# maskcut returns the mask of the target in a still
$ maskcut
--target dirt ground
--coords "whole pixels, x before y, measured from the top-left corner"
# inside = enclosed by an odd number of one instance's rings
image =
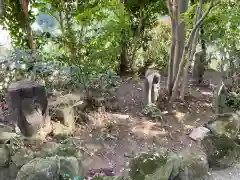
[[[163,116],[163,121],[155,121],[150,118],[146,117],[142,114],[143,102],[143,82],[142,80],[138,82],[131,79],[123,82],[117,90],[115,94],[119,110],[118,112],[97,112],[92,115],[92,127],[87,129],[78,134],[87,141],[86,146],[87,151],[84,162],[84,165],[86,169],[112,168],[116,174],[121,174],[126,167],[129,160],[136,153],[149,151],[155,148],[167,147],[173,151],[178,151],[187,146],[194,145],[195,142],[190,139],[188,135],[194,127],[201,125],[208,121],[213,114],[212,105],[212,90],[207,86],[191,87],[189,88],[191,96],[186,97],[186,103],[182,104],[180,103],[168,105],[164,100],[166,96],[163,90],[161,91],[163,102],[160,103],[160,107],[162,111],[168,111],[169,113]],[[163,82],[162,87],[164,90],[166,81]]]
[[[132,158],[135,154],[161,148],[167,148],[173,151],[178,151],[187,146],[192,146],[195,142],[190,139],[188,135],[194,127],[201,125],[208,121],[213,114],[212,105],[212,90],[207,86],[194,86],[189,88],[191,95],[186,97],[186,101],[184,104],[178,103],[169,105],[166,100],[166,95],[164,90],[166,82],[162,82],[161,98],[160,103],[160,110],[168,112],[161,121],[156,121],[143,115],[142,113],[143,103],[143,80],[137,81],[130,79],[125,79],[114,95],[116,98],[115,104],[116,103],[119,109],[115,112],[105,112],[107,111],[94,112],[90,114],[91,119],[90,123],[86,127],[82,126],[76,129],[75,136],[84,141],[84,148],[83,163],[84,169],[102,169],[100,168],[112,169],[116,175],[121,175],[125,173],[130,158]],[[214,73],[208,73],[206,76],[206,80],[212,82],[210,83],[218,84],[221,75]]]

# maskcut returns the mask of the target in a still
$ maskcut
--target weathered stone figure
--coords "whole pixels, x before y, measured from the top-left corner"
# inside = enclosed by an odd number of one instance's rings
[[[228,113],[232,111],[230,107],[229,107],[224,103],[226,103],[226,99],[228,94],[227,88],[223,82],[222,80],[221,84],[220,84],[216,87],[215,88],[213,94],[213,104],[214,112],[217,114],[221,114]]]
[[[145,101],[146,105],[149,105],[156,102],[159,96],[159,92],[160,86],[161,77],[160,73],[156,70],[152,69],[148,69],[145,74],[144,91]]]
[[[34,82],[25,80],[21,80],[13,83],[9,85],[7,96],[7,100],[9,111],[9,120],[13,122],[16,129],[18,126],[22,134],[27,137],[30,137],[36,134],[40,128],[41,128],[50,120],[46,118],[48,112],[47,109],[48,104],[46,91],[44,85]]]
[[[197,84],[199,84],[203,81],[203,77],[205,70],[205,55],[204,51],[199,51],[194,54],[194,64],[192,74],[193,79],[195,80]]]

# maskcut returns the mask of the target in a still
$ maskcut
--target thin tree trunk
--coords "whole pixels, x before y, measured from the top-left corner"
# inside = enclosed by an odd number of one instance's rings
[[[59,20],[60,28],[63,35],[65,31],[63,30],[65,29],[64,26],[64,21],[62,12],[59,12]]]
[[[27,33],[28,39],[28,44],[30,49],[33,50],[34,46],[32,31],[31,26],[29,21],[29,17],[28,10],[29,0],[20,0],[21,7],[24,14],[25,28]]]
[[[122,76],[126,74],[128,69],[128,56],[127,49],[127,45],[125,41],[125,37],[122,41],[123,41],[121,44],[121,49],[120,58],[119,71],[119,75]]]
[[[167,86],[167,88],[169,97],[172,95],[173,81],[174,83],[173,78],[173,67],[174,61],[173,57],[174,59],[175,44],[176,40],[175,39],[175,27],[176,27],[174,19],[171,16],[171,30],[172,38],[170,50],[169,55],[168,73]]]
[[[183,100],[184,100],[185,90],[187,85],[188,79],[189,66],[190,67],[192,60],[193,62],[193,57],[196,51],[196,48],[199,36],[199,28],[196,28],[196,33],[195,33],[191,48],[189,50],[189,56],[186,58],[188,58],[187,62],[185,66],[183,80],[181,87],[180,94],[180,99]],[[199,3],[199,4],[196,11],[196,17],[195,15],[196,19],[195,22],[196,24],[201,17],[202,5],[204,0],[200,0]]]
[[[179,35],[180,37],[179,29],[180,23],[179,25],[180,19],[180,13],[178,4],[178,0],[175,0],[173,6],[174,6],[174,10],[173,14],[175,14],[175,18],[174,16],[175,22],[175,32],[174,30],[175,38],[175,43],[174,54],[173,63],[174,61],[173,66],[173,78],[172,76],[173,83],[175,81],[178,70],[178,65],[181,57],[179,56],[180,52],[180,40]]]
[[[170,101],[174,101],[177,98],[178,88],[179,83],[182,73],[185,61],[185,58],[186,54],[189,54],[189,48],[192,43],[193,39],[197,29],[201,24],[206,17],[209,13],[210,11],[213,7],[213,0],[211,0],[211,1],[210,5],[208,9],[201,18],[195,25],[192,30],[190,34],[188,42],[187,42],[182,55],[181,60],[178,71],[176,79],[174,83],[172,97],[171,95]]]
[[[173,79],[173,73],[174,57],[175,47],[176,39],[175,35],[176,27],[176,23],[173,16],[173,10],[172,5],[170,1],[170,0],[167,1],[167,5],[169,13],[169,14],[171,21],[171,34],[172,38],[171,45],[169,53],[168,71],[167,88],[168,93],[169,97],[170,97],[172,93],[173,83],[174,82]]]
[[[177,26],[176,32],[178,37],[176,38],[178,42],[177,43],[178,48],[175,48],[178,50],[174,52],[177,53],[173,56],[175,57],[174,59],[173,76],[173,80],[175,80],[177,74],[178,68],[178,66],[180,62],[184,47],[185,39],[185,25],[184,21],[181,21],[181,14],[186,12],[188,8],[188,0],[179,0],[175,1],[177,7],[176,11],[177,18],[176,16],[177,22],[178,28]]]
[[[4,0],[0,0],[0,16],[4,14]]]
[[[135,58],[137,50],[138,50],[139,42],[141,39],[141,29],[143,25],[143,20],[144,16],[143,11],[143,7],[141,7],[140,10],[140,18],[137,30],[136,35],[134,38],[133,48],[131,60],[131,71],[132,69],[134,73],[135,71]]]

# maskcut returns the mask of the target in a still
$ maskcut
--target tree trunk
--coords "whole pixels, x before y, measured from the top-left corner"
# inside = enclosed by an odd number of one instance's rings
[[[175,37],[175,46],[174,50],[173,65],[173,73],[172,78],[173,82],[175,81],[177,73],[178,67],[179,62],[181,57],[179,57],[180,51],[180,40],[179,36],[180,36],[179,30],[180,24],[179,26],[180,18],[180,13],[178,4],[178,0],[173,1],[174,4],[173,5],[174,10],[173,11],[174,16],[173,17],[175,21],[175,31],[173,32]]]
[[[62,12],[59,12],[59,20],[60,28],[63,35],[65,31],[64,25],[64,21]]]
[[[4,14],[4,0],[0,0],[0,16]]]
[[[135,72],[136,63],[135,62],[136,53],[138,49],[140,41],[141,41],[142,37],[141,30],[143,25],[143,21],[144,15],[143,7],[141,7],[140,10],[140,18],[139,23],[137,29],[136,35],[133,40],[133,47],[131,59],[130,58],[131,62],[130,60],[131,66],[131,71]]]
[[[187,84],[188,80],[188,76],[189,68],[190,67],[193,60],[193,57],[196,51],[196,47],[198,42],[199,34],[199,28],[196,28],[196,33],[195,33],[193,41],[190,49],[189,50],[189,55],[188,60],[185,66],[183,80],[181,87],[180,94],[180,99],[183,100],[184,100],[185,91]],[[195,23],[197,23],[201,17],[202,5],[204,0],[200,0],[199,3],[199,4],[196,11],[196,16],[195,16],[196,18]]]
[[[126,74],[128,70],[128,59],[127,46],[126,42],[122,42],[121,49],[120,58],[119,71],[119,75],[122,76]],[[125,41],[124,39],[123,41]]]
[[[31,50],[33,50],[34,46],[32,31],[31,26],[29,21],[29,17],[28,10],[29,0],[20,0],[21,7],[24,14],[25,28],[27,33],[28,39],[28,45]]]
[[[169,97],[172,95],[173,81],[173,69],[174,59],[175,43],[176,41],[175,36],[175,32],[174,34],[176,26],[176,25],[174,20],[172,16],[171,17],[171,30],[172,38],[170,50],[169,55],[168,73],[167,85],[167,89]]]
[[[181,14],[186,12],[188,8],[188,0],[177,0],[176,2],[175,0],[176,12],[177,27],[176,30],[176,45],[174,58],[173,75],[173,80],[175,80],[177,74],[178,68],[178,66],[180,62],[184,47],[185,39],[185,26],[184,22],[180,19]]]
[[[197,29],[201,24],[206,17],[209,13],[213,6],[213,0],[211,0],[211,1],[210,5],[208,9],[201,18],[195,25],[192,30],[189,37],[188,42],[187,42],[183,52],[179,66],[178,72],[174,83],[172,97],[171,95],[170,101],[174,101],[177,97],[178,89],[178,87],[183,70],[184,65],[185,61],[185,57],[187,53],[189,58],[190,57],[189,50],[190,45],[191,45]],[[188,62],[188,59],[187,60]]]

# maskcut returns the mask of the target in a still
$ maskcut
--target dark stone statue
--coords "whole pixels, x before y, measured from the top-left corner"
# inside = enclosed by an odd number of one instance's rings
[[[13,83],[9,86],[7,94],[7,100],[9,112],[9,120],[14,124],[16,129],[18,127],[23,135],[27,137],[30,137],[36,134],[40,128],[44,126],[47,120],[46,116],[47,116],[48,111],[47,109],[48,103],[46,91],[44,85],[31,81],[26,80],[22,80]]]

